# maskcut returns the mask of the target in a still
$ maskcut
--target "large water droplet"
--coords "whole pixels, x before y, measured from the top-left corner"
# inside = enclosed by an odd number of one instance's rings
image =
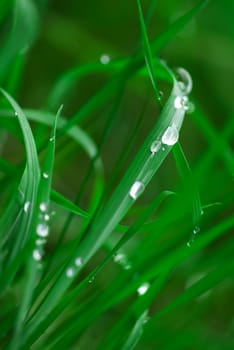
[[[47,237],[49,233],[49,229],[48,225],[44,224],[38,224],[36,228],[36,234],[37,232],[38,236],[43,237]]]
[[[68,267],[66,271],[66,275],[68,278],[72,278],[75,274],[75,272],[74,268],[70,267],[69,268]]]
[[[42,257],[41,252],[37,249],[36,248],[33,252],[33,259],[36,261],[40,261]]]
[[[174,101],[174,105],[175,109],[183,109],[184,111],[188,111],[189,109],[189,101],[187,96],[177,96]]]
[[[79,267],[82,265],[82,258],[81,257],[77,257],[75,260],[75,264],[78,268]]]
[[[110,56],[106,54],[102,54],[104,55],[101,55],[100,60],[101,63],[105,65],[109,63],[110,61]]]
[[[144,295],[148,290],[150,286],[151,285],[147,282],[145,283],[143,283],[137,290],[137,291],[139,295]]]
[[[42,212],[45,212],[47,209],[47,204],[45,202],[41,202],[43,203],[40,203],[39,207]]]
[[[134,198],[132,199],[137,199],[144,191],[145,187],[143,183],[139,181],[136,181],[132,186],[129,193],[130,197]]]
[[[26,203],[25,201],[24,208],[24,212],[27,213],[29,209],[31,203],[28,201]]]
[[[179,137],[179,133],[177,129],[174,125],[172,125],[167,128],[162,137],[162,143],[171,146],[173,145],[178,141]]]
[[[177,68],[176,71],[178,73],[179,77],[179,81],[178,81],[181,92],[186,95],[187,94],[189,94],[191,92],[193,83],[192,84],[192,79],[188,71],[183,68]]]
[[[150,152],[153,154],[157,153],[160,149],[161,147],[161,142],[157,140],[153,141],[150,147]]]

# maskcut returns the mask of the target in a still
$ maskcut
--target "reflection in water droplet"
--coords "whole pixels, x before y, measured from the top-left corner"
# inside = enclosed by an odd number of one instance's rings
[[[42,256],[39,250],[37,249],[36,248],[33,252],[33,259],[36,261],[40,261],[42,257]]]
[[[49,178],[49,174],[45,172],[43,174],[43,178],[48,179]]]
[[[102,54],[104,55],[101,55],[100,60],[101,63],[105,65],[106,63],[107,65],[110,61],[110,56],[106,54]]]
[[[161,147],[161,142],[157,140],[153,141],[150,147],[150,152],[153,154],[157,153],[160,149]]]
[[[75,264],[78,268],[79,267],[82,265],[82,258],[81,257],[77,257],[75,260]]]
[[[189,109],[189,101],[187,96],[177,96],[174,101],[174,105],[175,109],[183,109],[184,111],[188,111]]]
[[[176,71],[178,73],[179,77],[179,83],[178,81],[181,91],[185,94],[189,94],[191,92],[193,83],[192,84],[192,79],[188,71],[183,68],[177,68]]]
[[[49,230],[49,229],[48,225],[44,224],[38,224],[36,230],[37,235],[41,237],[45,237],[48,236]]]
[[[40,203],[39,207],[42,212],[45,212],[47,209],[47,204],[45,202],[41,202],[43,203]]]
[[[27,213],[29,209],[30,205],[30,203],[28,200],[26,203],[25,201],[24,208],[24,212]]]
[[[177,129],[174,125],[172,125],[167,128],[162,137],[162,143],[171,146],[173,145],[178,141],[179,137],[179,133]]]
[[[69,268],[68,267],[66,271],[66,275],[68,278],[72,278],[74,276],[75,272],[74,268],[70,267]]]
[[[150,286],[150,284],[146,282],[147,283],[143,283],[137,290],[138,294],[140,295],[144,295],[148,290]]]
[[[130,197],[134,198],[132,199],[137,199],[144,191],[145,187],[143,183],[139,181],[136,181],[132,186],[129,193]]]

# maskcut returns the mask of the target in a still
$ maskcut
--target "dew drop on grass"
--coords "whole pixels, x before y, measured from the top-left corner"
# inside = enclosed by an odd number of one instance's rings
[[[131,186],[129,194],[131,198],[135,199],[136,200],[144,191],[145,187],[143,183],[139,181],[137,181]]]
[[[70,267],[69,268],[68,267],[66,271],[66,275],[68,278],[72,278],[75,274],[75,272],[74,268]]]
[[[49,174],[45,172],[44,171],[43,175],[42,175],[44,179],[48,179],[49,178]]]
[[[79,267],[82,265],[82,258],[81,257],[77,257],[75,260],[75,264],[78,268]]]
[[[187,70],[186,70],[183,68],[177,68],[176,71],[177,72],[179,77],[178,82],[182,93],[187,94],[189,94],[191,92],[193,83],[190,75]]]
[[[38,236],[43,237],[47,237],[49,233],[49,229],[48,225],[44,224],[38,224],[36,228],[36,232]]]
[[[33,259],[36,261],[40,261],[42,257],[41,252],[37,249],[36,248],[33,252]]]
[[[108,64],[110,61],[110,56],[106,54],[104,54],[100,56],[100,62],[104,65]]]
[[[150,147],[150,151],[153,155],[159,151],[161,147],[161,142],[157,140],[156,140],[154,141],[153,141]]]
[[[200,232],[200,227],[199,226],[195,226],[193,230],[193,235],[195,235]]]
[[[42,212],[45,212],[47,209],[47,204],[45,202],[41,202],[43,203],[40,203],[39,207]]]
[[[122,253],[118,253],[116,254],[115,254],[113,259],[114,261],[114,262],[118,263],[122,261],[124,258],[125,260],[125,255]]]
[[[40,246],[46,243],[46,240],[44,239],[37,239],[36,241],[36,245],[39,246]]]
[[[50,220],[50,216],[47,214],[45,214],[44,217],[45,221],[49,221]]]
[[[174,105],[175,109],[183,109],[184,111],[188,111],[189,109],[189,100],[187,96],[177,96],[174,101]]]
[[[91,283],[94,281],[94,276],[90,278],[88,282]]]
[[[162,143],[171,146],[173,145],[178,141],[179,137],[179,133],[177,129],[174,125],[172,125],[167,128],[162,137]]]
[[[31,203],[28,201],[26,203],[25,201],[24,208],[24,212],[27,213],[29,209]]]
[[[55,141],[54,140],[54,137],[52,137],[48,140],[51,142]]]
[[[148,290],[150,286],[151,285],[147,282],[145,283],[143,283],[137,290],[137,292],[140,296],[145,294]]]

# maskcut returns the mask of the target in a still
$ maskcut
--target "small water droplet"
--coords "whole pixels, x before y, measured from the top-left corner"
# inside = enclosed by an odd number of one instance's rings
[[[124,259],[125,259],[125,255],[122,253],[117,253],[114,257],[114,259],[113,257],[114,262],[118,263]]]
[[[179,137],[179,133],[177,129],[174,125],[172,125],[167,128],[162,137],[162,143],[171,146],[173,145],[178,141]]]
[[[44,217],[45,221],[49,221],[50,220],[50,216],[47,214],[45,214]]]
[[[184,111],[188,111],[189,109],[189,101],[187,96],[177,96],[174,101],[174,105],[175,109],[183,109]]]
[[[176,71],[177,72],[179,77],[179,81],[178,82],[182,93],[187,94],[189,94],[191,92],[193,83],[190,75],[187,70],[186,70],[183,68],[177,68]]]
[[[189,240],[186,244],[188,248],[189,247],[190,248],[192,244],[191,240],[190,242]]]
[[[70,267],[69,268],[68,267],[66,271],[66,275],[68,278],[72,278],[75,274],[75,272],[74,268]]]
[[[26,203],[25,201],[24,208],[24,212],[27,213],[29,209],[31,203],[28,201]]]
[[[33,259],[36,261],[40,261],[42,257],[41,252],[37,249],[36,248],[33,252]]]
[[[16,111],[14,112],[15,116],[18,116],[18,113]]]
[[[199,226],[195,226],[193,230],[193,235],[195,235],[200,232],[200,227]]]
[[[79,267],[82,265],[82,258],[81,257],[77,257],[75,260],[75,264],[78,268]]]
[[[49,233],[49,229],[48,225],[44,224],[38,224],[36,230],[37,235],[41,237],[47,237]]]
[[[36,241],[36,245],[39,246],[43,245],[47,242],[46,241],[45,239],[37,239]]]
[[[150,152],[153,154],[157,153],[160,149],[161,147],[161,142],[157,140],[153,141],[150,147]]]
[[[101,63],[105,65],[109,63],[110,61],[110,56],[106,54],[102,54],[104,55],[101,55],[100,60]]]
[[[123,263],[122,266],[124,270],[130,270],[132,267],[133,266],[129,263]]]
[[[40,203],[39,207],[42,212],[45,212],[47,209],[47,204],[45,202],[41,202],[43,203]]]
[[[137,290],[137,292],[140,296],[145,294],[148,290],[150,286],[151,285],[147,282],[145,283],[143,283]]]
[[[91,283],[94,281],[94,276],[90,278],[88,282]]]
[[[49,178],[49,174],[45,172],[44,171],[43,175],[42,175],[44,179],[48,179]]]
[[[139,181],[136,181],[131,187],[129,194],[131,198],[136,199],[144,192],[145,187],[143,183]]]
[[[49,141],[52,142],[54,141],[54,137],[50,137]]]

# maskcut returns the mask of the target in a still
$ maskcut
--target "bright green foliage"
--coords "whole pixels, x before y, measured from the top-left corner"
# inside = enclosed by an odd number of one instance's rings
[[[233,255],[233,188],[234,158],[231,144],[234,131],[234,122],[228,103],[211,84],[209,92],[222,113],[223,123],[208,110],[209,97],[198,96],[203,83],[198,69],[191,69],[192,75],[183,68],[174,69],[160,58],[174,55],[167,47],[182,34],[201,23],[195,21],[204,11],[211,12],[215,2],[201,1],[184,3],[185,7],[169,0],[166,8],[164,2],[136,0],[131,15],[138,27],[138,37],[132,40],[133,53],[116,54],[114,59],[104,54],[97,60],[84,57],[79,64],[68,64],[64,73],[60,70],[45,95],[43,90],[46,78],[41,79],[43,68],[37,57],[47,52],[39,46],[51,41],[67,58],[68,52],[77,61],[72,41],[72,34],[76,27],[73,16],[79,8],[86,12],[86,7],[75,2],[70,4],[70,21],[52,12],[65,4],[57,1],[53,11],[48,1],[19,0],[0,2],[1,33],[3,40],[0,47],[0,82],[1,86],[0,109],[0,283],[0,349],[98,349],[102,350],[163,349],[234,349],[233,309],[232,305],[234,264]],[[91,40],[87,50],[95,50],[95,40],[80,30],[80,42]],[[60,57],[53,53],[53,64],[48,60],[47,74],[52,76]],[[187,52],[185,47],[183,54],[176,52],[175,65],[182,65]],[[94,25],[99,8],[94,4],[89,9]],[[154,33],[153,29],[158,19],[161,30]],[[29,76],[31,63],[35,77]],[[193,79],[195,83],[195,93],[191,92]],[[131,5],[125,4],[124,11],[129,11]],[[103,0],[99,6],[110,6]],[[102,48],[102,39],[97,36],[97,40]],[[194,40],[203,38],[200,33]]]

